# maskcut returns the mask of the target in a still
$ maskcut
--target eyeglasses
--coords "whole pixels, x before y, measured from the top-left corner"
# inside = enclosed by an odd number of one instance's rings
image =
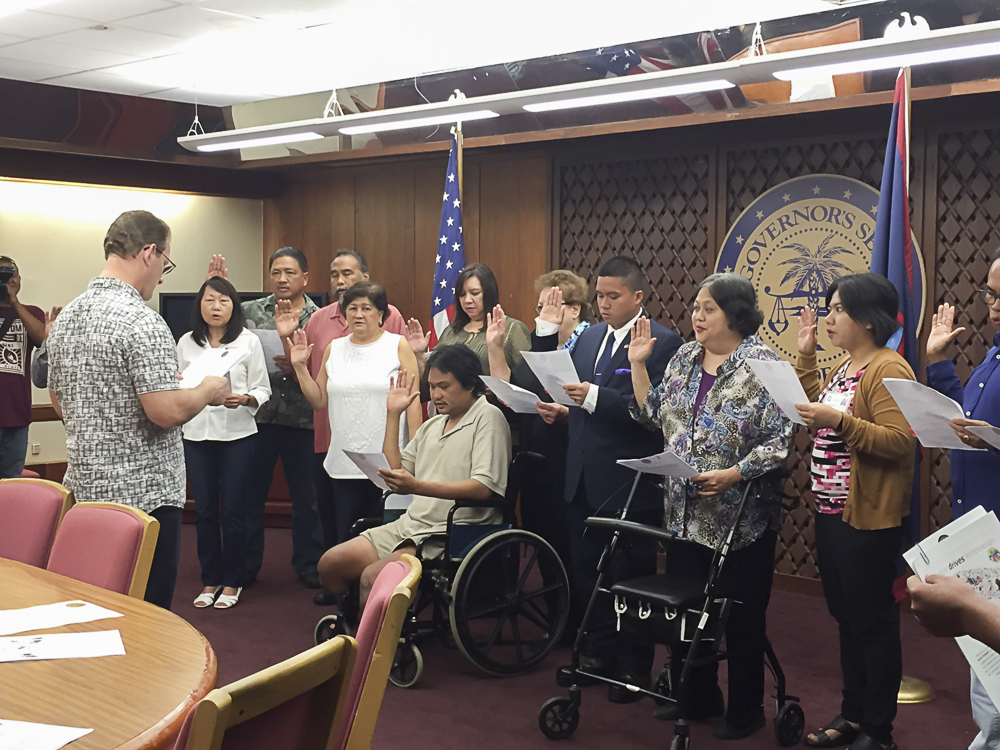
[[[158,254],[163,256],[165,264],[163,271],[163,275],[166,275],[170,273],[176,268],[176,264],[167,256],[154,244],[153,246],[154,252]]]
[[[980,295],[988,306],[993,306],[1000,297],[1000,292],[995,291],[989,287],[986,287],[980,290]]]

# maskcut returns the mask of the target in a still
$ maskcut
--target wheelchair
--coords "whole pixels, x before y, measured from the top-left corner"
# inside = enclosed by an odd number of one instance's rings
[[[725,660],[727,655],[720,649],[733,600],[724,596],[718,583],[750,492],[765,492],[765,482],[770,484],[769,498],[788,498],[780,489],[789,475],[786,469],[779,469],[747,483],[728,533],[715,551],[707,576],[659,574],[619,582],[609,587],[604,582],[617,547],[629,536],[651,539],[663,544],[691,543],[667,529],[643,525],[626,519],[630,504],[643,474],[638,472],[624,507],[615,518],[590,517],[585,524],[596,532],[608,533],[609,538],[598,566],[598,577],[573,647],[572,663],[557,672],[557,684],[568,689],[569,695],[551,698],[542,705],[538,714],[538,726],[547,739],[568,739],[578,727],[583,685],[597,683],[620,686],[662,704],[673,703],[680,709],[669,750],[688,750],[690,740],[689,725],[679,698],[694,667]],[[612,598],[619,629],[622,622],[661,644],[690,644],[682,665],[665,665],[648,689],[590,672],[581,667],[581,649],[598,597],[602,593]],[[805,717],[797,697],[787,694],[784,675],[771,644],[766,641],[764,661],[774,680],[776,713],[773,723],[776,739],[781,746],[788,747],[800,742],[805,726]],[[782,505],[783,510],[793,510],[797,505],[796,499],[792,505]]]
[[[397,687],[411,688],[419,681],[424,663],[420,646],[438,640],[450,648],[458,648],[473,664],[488,674],[502,676],[521,674],[540,664],[560,641],[568,618],[569,584],[565,567],[552,546],[542,536],[516,527],[516,505],[522,473],[529,460],[543,457],[525,451],[516,455],[510,467],[505,497],[490,502],[456,500],[448,515],[446,533],[425,538],[415,553],[424,567],[417,598],[407,613],[389,679]],[[454,518],[461,508],[494,508],[502,514],[500,522],[492,524],[468,524]],[[384,519],[362,519],[352,527],[352,535],[395,519],[388,510]],[[337,633],[322,619],[315,632],[317,644],[332,637]],[[348,622],[357,612],[357,590],[348,593],[345,608]],[[422,550],[432,544],[442,555],[424,558]]]

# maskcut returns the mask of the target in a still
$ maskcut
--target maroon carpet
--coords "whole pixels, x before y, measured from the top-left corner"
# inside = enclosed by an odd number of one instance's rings
[[[537,709],[550,697],[566,694],[554,682],[554,668],[568,661],[568,651],[557,651],[539,671],[515,678],[494,678],[483,674],[459,653],[434,644],[424,649],[425,670],[419,684],[409,691],[388,686],[373,746],[377,749],[549,748],[618,750],[633,747],[667,748],[673,725],[652,719],[652,702],[644,701],[627,706],[610,704],[602,687],[585,690],[579,728],[571,739],[556,744],[546,739],[537,728]],[[265,564],[257,584],[245,592],[238,607],[228,611],[197,610],[190,604],[201,589],[193,526],[184,525],[182,559],[173,609],[205,634],[218,654],[220,686],[310,648],[317,618],[333,610],[313,605],[312,593],[298,582],[290,566],[291,538],[288,529],[268,529]],[[903,750],[967,747],[976,732],[968,702],[968,668],[954,641],[930,638],[908,614],[903,621],[904,673],[930,681],[938,696],[929,704],[900,707],[894,736]],[[839,706],[839,673],[836,630],[821,598],[775,592],[769,610],[769,633],[787,676],[789,692],[801,697],[808,727],[813,728],[835,716]],[[749,739],[729,743],[712,738],[709,726],[694,726],[691,748],[778,748],[770,724]],[[765,707],[770,718],[774,712],[773,702]]]

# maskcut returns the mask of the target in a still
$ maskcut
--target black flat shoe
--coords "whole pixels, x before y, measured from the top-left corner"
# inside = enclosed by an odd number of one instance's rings
[[[838,715],[824,727],[811,733],[818,738],[812,742],[807,734],[802,743],[809,747],[827,748],[851,745],[859,735],[859,730],[854,727],[846,720],[842,716]],[[830,730],[838,732],[840,736],[832,738],[827,734]]]
[[[301,583],[308,588],[313,589],[320,589],[321,585],[319,575],[316,571],[308,573],[300,574],[298,577]]]
[[[637,690],[630,690],[626,686],[611,684],[608,688],[608,700],[613,703],[620,704],[627,704],[636,702],[640,700],[644,697],[642,693]],[[648,674],[646,676],[625,672],[619,672],[614,674],[613,679],[635,687],[649,689],[650,681]]]
[[[765,726],[766,721],[763,712],[758,718],[745,725],[739,726],[735,726],[731,724],[724,718],[716,724],[713,729],[713,737],[725,740],[740,739],[748,737]]]
[[[723,716],[725,712],[725,703],[723,695],[720,689],[716,688],[715,694],[709,699],[700,701],[686,710],[685,718],[690,721],[702,721]],[[666,703],[655,707],[653,712],[654,718],[664,721],[678,721],[681,717],[681,710],[678,703]]]
[[[337,604],[337,595],[324,589],[316,594],[313,598],[314,605],[322,606],[331,606]]]

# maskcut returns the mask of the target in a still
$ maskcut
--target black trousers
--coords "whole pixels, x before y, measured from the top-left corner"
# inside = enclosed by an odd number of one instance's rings
[[[652,640],[625,627],[617,631],[612,597],[603,594],[598,597],[588,623],[588,636],[583,645],[583,655],[615,660],[618,671],[640,676],[651,674],[655,645]],[[598,573],[597,567],[608,538],[606,534],[593,530],[586,531],[585,520],[596,513],[584,497],[583,481],[572,503],[566,504],[572,564],[573,594],[585,609],[597,583]],[[621,539],[619,543],[608,575],[603,583],[606,589],[616,582],[656,573],[656,541],[641,539],[631,540]],[[628,518],[642,524],[658,526],[662,524],[662,510],[630,512]]]
[[[159,534],[154,551],[144,600],[168,610],[171,606],[176,581],[180,555],[180,541],[182,517],[183,512],[181,507],[171,506],[161,506],[149,514],[160,522]]]
[[[586,601],[581,602],[573,587],[573,571],[569,528],[567,516],[567,505],[563,498],[563,484],[541,481],[534,481],[529,478],[522,482],[520,493],[520,515],[523,528],[539,535],[552,546],[564,566],[570,582],[570,609],[565,632],[575,634],[579,627]],[[547,584],[555,578],[557,572],[551,569],[547,559],[540,567],[543,582]]]
[[[897,711],[897,699],[902,670],[899,609],[894,599],[892,588],[902,541],[902,527],[879,530],[858,530],[843,521],[841,514],[815,513],[818,566],[829,611],[838,623],[841,667],[844,681],[841,714],[846,720],[860,724],[862,730],[883,744],[891,741],[892,723]]]
[[[335,501],[336,528],[338,537],[337,543],[343,543],[349,539],[351,529],[355,522],[362,518],[382,518],[383,512],[381,499],[383,491],[366,478],[364,479],[331,479]]]
[[[325,551],[339,543],[336,514],[333,479],[328,475],[323,465],[327,456],[327,453],[315,453],[314,478],[318,512],[322,529],[323,547]]]
[[[721,595],[734,599],[725,631],[728,672],[727,720],[735,727],[748,725],[762,713],[764,693],[764,655],[766,640],[766,612],[771,594],[777,531],[768,530],[758,540],[743,548],[730,552],[718,584]],[[667,547],[666,571],[707,576],[715,551],[699,544],[677,542]],[[694,668],[689,675],[686,693],[681,697],[691,705],[711,704],[718,690],[718,663],[713,663]],[[671,668],[676,686],[688,649],[688,644],[671,644]]]

